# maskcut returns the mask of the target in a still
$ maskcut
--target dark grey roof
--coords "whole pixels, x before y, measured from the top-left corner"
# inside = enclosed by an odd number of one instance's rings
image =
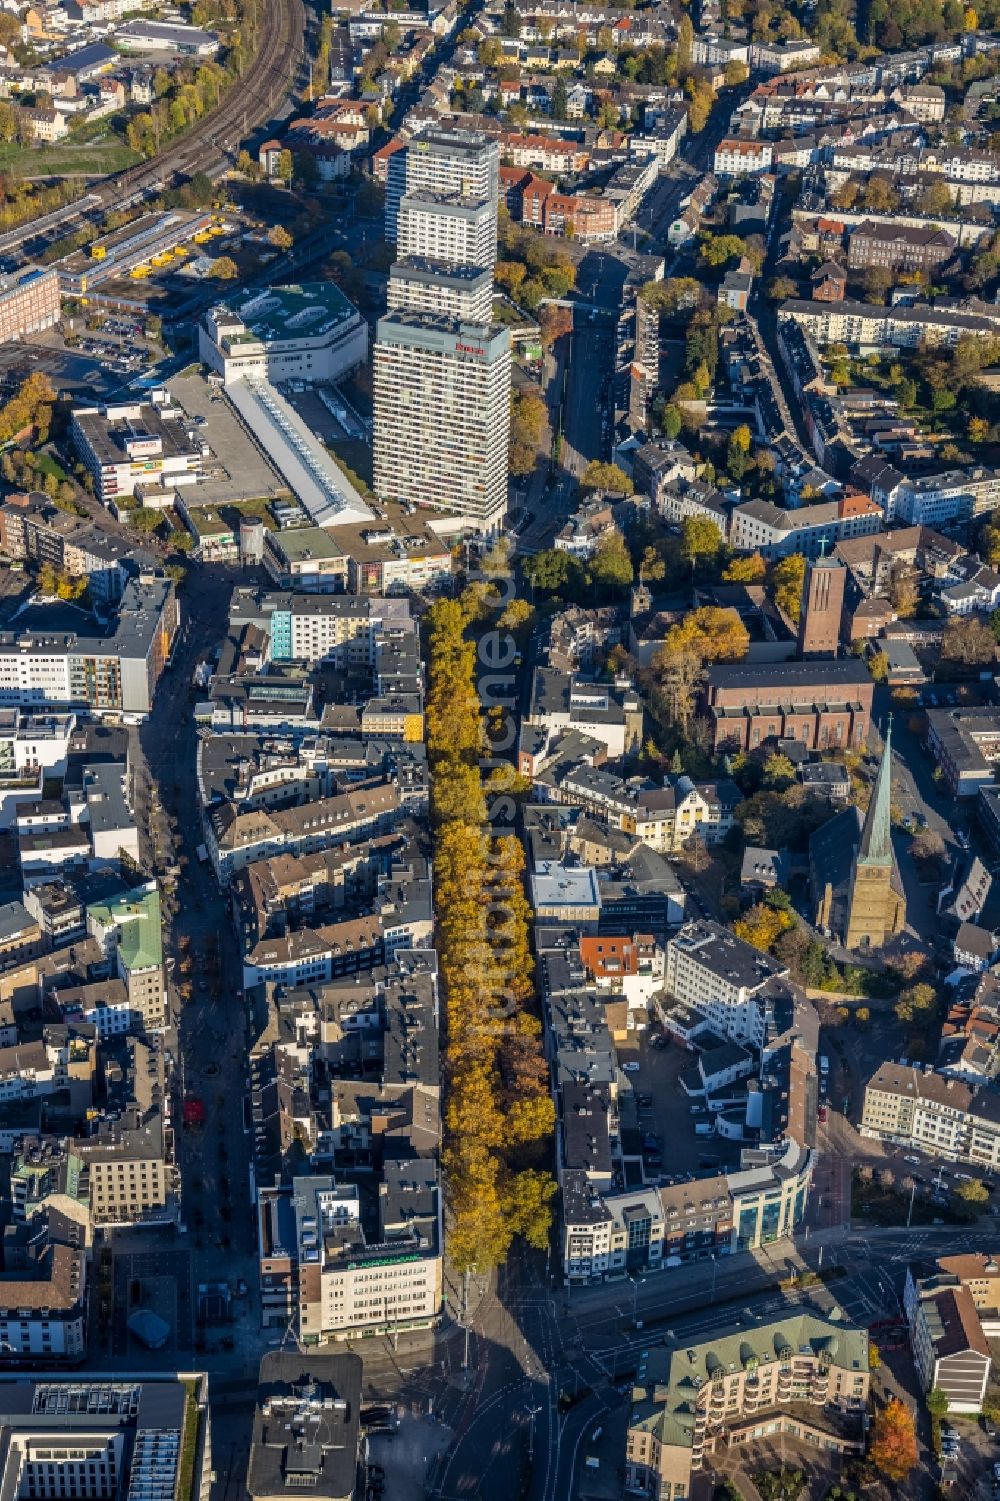
[[[327,1501],[347,1501],[354,1493],[357,1475],[362,1373],[362,1358],[352,1353],[334,1355],[269,1353],[262,1359],[246,1489],[251,1497],[301,1493],[303,1488]]]

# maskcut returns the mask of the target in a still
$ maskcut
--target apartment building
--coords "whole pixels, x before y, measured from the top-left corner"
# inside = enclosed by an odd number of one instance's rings
[[[364,918],[346,919],[263,939],[252,948],[244,958],[243,971],[244,990],[264,982],[289,986],[325,982],[346,974],[358,973],[382,962],[386,952],[383,924],[378,916]]]
[[[159,678],[168,659],[179,622],[179,610],[172,581],[145,574],[128,583],[105,635],[86,636],[75,632],[48,632],[37,629],[0,631],[0,704],[31,706],[45,704],[85,708],[96,714],[122,715],[130,722],[138,722],[149,713]]]
[[[647,1352],[632,1394],[625,1455],[625,1492],[672,1501],[687,1501],[693,1476],[705,1468],[708,1455],[776,1433],[786,1433],[818,1449],[862,1456],[865,1449],[864,1419],[870,1384],[867,1331],[811,1313],[793,1313],[781,1320],[744,1321],[735,1334],[728,1325],[694,1342],[669,1340]]]
[[[856,270],[883,269],[894,274],[901,272],[931,273],[935,268],[952,259],[956,249],[956,239],[945,230],[933,226],[924,229],[866,221],[851,231],[848,241],[848,267]]]
[[[27,268],[13,276],[5,275],[0,279],[0,344],[38,333],[54,326],[61,316],[61,307],[59,277],[55,269]]]
[[[478,529],[488,530],[499,523],[506,508],[511,356],[509,332],[497,326],[462,322],[437,316],[391,313],[380,319],[374,351],[374,487],[381,497],[450,511]]]
[[[929,1155],[952,1161],[962,1160],[985,1172],[1000,1167],[1000,1094],[990,1086],[977,1087],[935,1071],[933,1067],[887,1062],[880,1066],[867,1085],[860,1129],[863,1135],[921,1149]]]
[[[397,246],[401,257],[434,260],[453,265],[491,269],[495,264],[497,252],[496,203],[486,199],[477,199],[457,194],[431,194],[426,191],[419,195],[409,192],[401,199],[398,212]],[[442,313],[443,309],[434,307],[433,312]]]
[[[779,315],[791,317],[809,332],[821,346],[841,342],[864,353],[892,347],[917,349],[923,344],[952,346],[964,337],[993,338],[1000,332],[1000,313],[967,312],[960,309],[922,304],[888,307],[849,301],[806,301],[790,300],[781,304]]]
[[[751,501],[734,509],[730,521],[730,545],[734,550],[759,553],[768,559],[800,554],[813,559],[831,551],[839,542],[879,532],[883,525],[883,512],[875,501],[859,492],[848,492],[836,500],[805,505],[794,509],[785,509],[763,500]]]
[[[130,549],[123,539],[57,507],[43,494],[12,494],[0,509],[0,546],[9,558],[49,565],[73,577],[88,577],[91,596],[105,604],[120,599],[130,567]]]
[[[772,169],[774,148],[770,142],[739,137],[732,137],[721,140],[715,151],[713,169],[716,177],[736,177],[768,172]]]
[[[664,992],[685,1009],[697,1013],[705,1025],[736,1042],[763,1046],[768,1026],[767,988],[770,981],[788,973],[786,968],[735,936],[730,930],[712,921],[705,920],[687,924],[667,943],[664,979]],[[664,1014],[665,1024],[670,1027],[669,1007]]]
[[[6,1357],[26,1358],[55,1363],[79,1361],[86,1353],[87,1327],[86,1286],[87,1252],[84,1226],[52,1207],[6,1228],[3,1238],[3,1271],[0,1275],[0,1344]]]
[[[114,973],[124,983],[129,1010],[146,1031],[154,1031],[164,1026],[166,1018],[166,997],[163,966],[160,892],[154,881],[124,893],[114,898],[86,907],[87,930],[100,944]]]
[[[493,281],[491,271],[476,264],[455,264],[416,255],[397,259],[390,268],[387,295],[389,312],[436,314],[466,322],[488,324],[492,319]]]
[[[219,882],[227,885],[233,873],[255,860],[281,853],[308,854],[336,844],[351,843],[388,831],[399,818],[402,804],[398,787],[387,782],[355,788],[294,807],[268,809],[255,807],[243,812],[228,802],[212,809],[205,820],[205,843]]]
[[[391,244],[397,241],[400,200],[405,195],[444,194],[488,202],[493,205],[495,242],[495,207],[498,201],[499,149],[497,141],[481,133],[467,130],[435,127],[424,130],[385,158],[387,186],[385,217],[385,237]]]
[[[407,600],[340,594],[334,596],[266,591],[246,588],[234,590],[229,612],[229,631],[235,636],[250,625],[265,634],[264,653],[271,662],[320,662],[340,668],[374,666],[376,642],[385,629],[414,632]]]
[[[949,1413],[978,1415],[985,1399],[991,1368],[990,1346],[980,1320],[973,1294],[958,1275],[945,1271],[939,1262],[939,1269],[921,1277],[912,1266],[907,1271],[903,1302],[907,1318],[914,1361],[924,1391],[939,1390],[947,1397]]]
[[[710,845],[720,842],[732,826],[735,806],[740,799],[736,785],[728,782],[699,784],[684,776],[662,787],[640,779],[624,780],[600,768],[578,766],[557,777],[555,790],[547,789],[550,798],[580,804],[590,812],[606,820],[610,827],[628,834],[657,851],[671,853],[681,850],[697,835]]]

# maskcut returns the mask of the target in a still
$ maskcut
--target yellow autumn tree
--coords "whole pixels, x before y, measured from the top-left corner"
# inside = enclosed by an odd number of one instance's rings
[[[781,934],[795,926],[795,919],[789,911],[775,909],[763,903],[757,903],[732,925],[734,933],[744,941],[765,952],[771,951]]]
[[[774,595],[775,603],[794,623],[798,623],[801,613],[801,601],[806,562],[805,557],[795,554],[778,560],[773,566],[770,575],[770,582]]]
[[[745,657],[749,647],[749,633],[735,609],[704,606],[686,613],[682,621],[670,627],[662,649],[671,654],[687,649],[694,651],[705,662],[737,661]]]
[[[723,581],[729,583],[758,583],[764,580],[767,569],[764,561],[760,554],[756,553],[732,558],[723,571]]]

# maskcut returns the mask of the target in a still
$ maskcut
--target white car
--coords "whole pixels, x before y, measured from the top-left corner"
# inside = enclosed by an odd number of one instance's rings
[[[623,1064],[622,1067],[624,1072],[632,1074],[640,1072],[640,1066],[638,1062],[634,1061],[630,1061]]]
[[[904,1162],[917,1165],[920,1165],[921,1160],[918,1156],[908,1155],[903,1158]]]

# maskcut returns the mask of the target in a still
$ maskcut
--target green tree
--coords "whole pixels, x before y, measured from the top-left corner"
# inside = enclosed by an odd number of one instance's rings
[[[925,1400],[928,1411],[932,1416],[940,1420],[948,1414],[950,1404],[947,1395],[939,1388],[934,1387],[928,1392]]]
[[[764,764],[764,785],[774,790],[783,791],[795,783],[796,779],[795,767],[788,756],[776,752],[769,755]]]
[[[689,516],[684,518],[681,528],[681,552],[683,557],[693,568],[697,567],[703,562],[710,563],[716,561],[722,552],[724,545],[722,536],[717,525],[706,516]]]
[[[665,437],[670,440],[676,440],[679,436],[683,426],[681,412],[675,404],[668,404],[663,410],[660,420],[661,429]]]
[[[590,567],[591,578],[598,588],[606,592],[620,593],[633,582],[633,567],[627,545],[619,532],[613,531],[601,539],[591,560]]]
[[[796,297],[798,290],[797,284],[787,275],[781,274],[772,278],[768,284],[767,294],[769,301],[780,302]]]
[[[571,593],[578,588],[582,580],[582,570],[577,560],[562,550],[548,549],[525,559],[522,570],[525,580],[533,590],[546,595]]]

